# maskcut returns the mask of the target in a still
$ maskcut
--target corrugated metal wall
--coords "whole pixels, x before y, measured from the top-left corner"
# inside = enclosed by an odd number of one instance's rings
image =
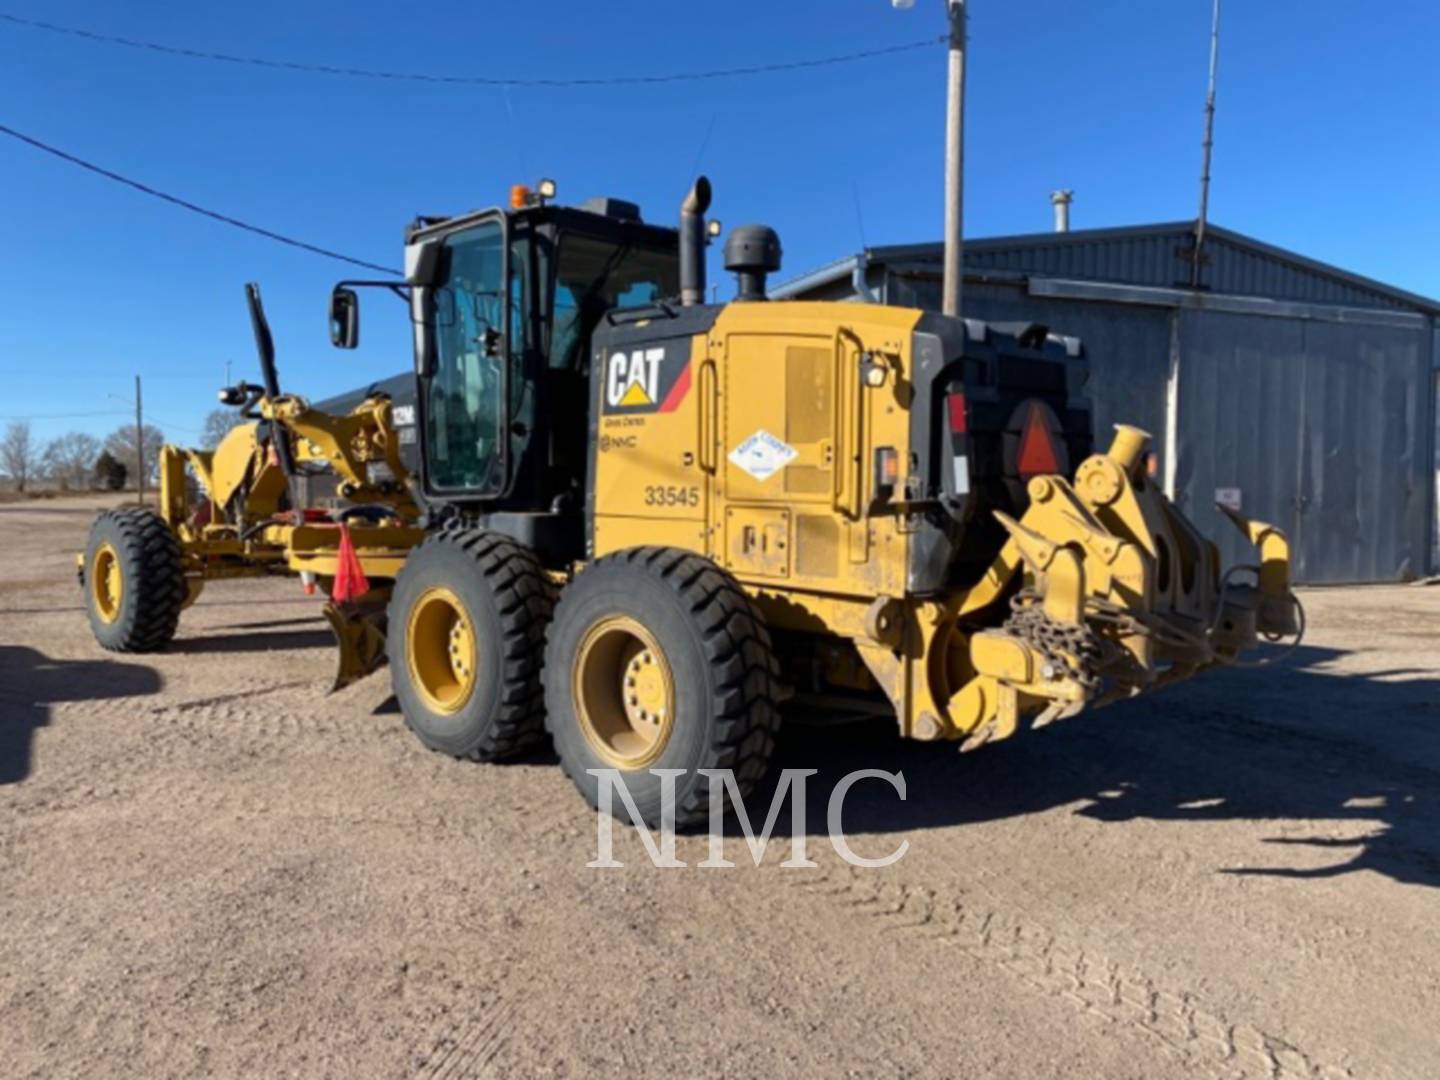
[[[1018,287],[969,285],[964,294],[966,316],[992,321],[1042,322],[1062,333],[1080,338],[1090,359],[1089,384],[1097,443],[1105,446],[1115,423],[1123,422],[1137,425],[1158,436],[1164,431],[1164,406],[1171,330],[1168,310],[1128,305],[1045,299],[1031,297]],[[888,288],[889,304],[937,309],[939,304],[939,283],[923,278],[892,276]]]
[[[1291,536],[1297,579],[1311,584],[1405,579],[1426,573],[1431,534],[1430,383],[1427,332],[1379,325],[1279,319],[1184,310],[1180,316],[1180,355],[1177,496],[1197,524],[1217,538],[1229,559],[1247,558],[1247,545],[1229,536],[1212,505],[1217,488],[1240,488],[1246,514],[1282,525]]]
[[[1104,445],[1115,422],[1130,422],[1151,432],[1164,455],[1168,385],[1173,351],[1177,357],[1175,495],[1180,506],[1220,547],[1227,563],[1252,561],[1255,553],[1213,507],[1219,489],[1240,489],[1243,513],[1286,528],[1292,540],[1297,580],[1309,584],[1399,580],[1431,573],[1437,474],[1432,429],[1440,433],[1431,363],[1432,329],[1417,318],[1413,327],[1367,322],[1352,309],[1343,322],[1322,318],[1276,317],[1183,308],[1038,296],[1018,285],[967,284],[966,314],[988,320],[1040,322],[1085,342],[1097,441]],[[940,297],[934,275],[901,272],[886,275],[887,302],[934,309]]]
[[[1102,236],[1093,239],[1076,236],[1057,235],[1055,240],[1007,246],[1003,241],[979,241],[967,245],[964,255],[967,270],[997,270],[1042,274],[1048,276],[1171,287],[1182,281],[1189,270],[1189,263],[1176,256],[1189,243],[1189,237],[1170,233],[1141,234],[1118,238]]]
[[[965,262],[968,271],[996,270],[1056,277],[1170,288],[1190,284],[1193,237],[1189,224],[976,240],[966,244]],[[1215,227],[1207,238],[1201,276],[1205,288],[1214,293],[1390,310],[1414,310],[1414,306],[1377,286],[1373,288],[1333,270]],[[939,264],[940,248],[927,246],[907,252],[909,261]]]
[[[1305,362],[1303,327],[1296,321],[1224,314],[1175,311],[1180,323],[1180,354],[1174,500],[1201,531],[1219,544],[1225,564],[1255,561],[1254,551],[1213,506],[1219,488],[1240,488],[1243,514],[1280,526],[1293,536],[1299,468],[1300,403]]]
[[[1210,261],[1204,271],[1205,286],[1215,293],[1260,296],[1273,299],[1346,306],[1407,310],[1409,306],[1392,297],[1327,275],[1308,271],[1280,257],[1239,245],[1221,236],[1206,242]]]
[[[1360,581],[1421,576],[1427,572],[1430,536],[1430,418],[1431,410],[1428,332],[1387,327],[1310,321],[1303,324],[1306,357],[1302,414],[1298,573],[1306,580]]]

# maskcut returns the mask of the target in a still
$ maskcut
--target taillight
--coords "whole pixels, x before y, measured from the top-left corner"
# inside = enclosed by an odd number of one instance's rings
[[[946,396],[946,407],[950,440],[951,459],[949,473],[948,495],[957,499],[969,494],[970,484],[968,453],[968,406],[964,390],[953,390]]]
[[[963,435],[968,433],[968,419],[966,398],[964,392],[954,392],[948,395],[947,404],[949,428],[952,435]]]
[[[898,482],[898,452],[892,447],[882,447],[876,450],[876,472],[877,482],[883,485],[893,487]]]
[[[894,447],[879,447],[874,451],[873,500],[876,505],[889,501],[894,495],[899,480],[899,462],[898,453]]]

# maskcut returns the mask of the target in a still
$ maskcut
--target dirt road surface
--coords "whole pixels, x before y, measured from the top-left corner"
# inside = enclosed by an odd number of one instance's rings
[[[0,1069],[7,1077],[248,1075],[430,1077],[651,1074],[1070,1077],[1436,1077],[1440,1064],[1440,588],[1395,587],[1307,591],[1311,638],[1293,659],[1270,671],[1229,671],[961,758],[952,748],[900,743],[878,727],[786,730],[781,765],[821,770],[807,793],[812,869],[782,867],[783,845],[753,868],[741,840],[726,841],[736,869],[702,869],[706,838],[680,837],[681,869],[653,869],[632,834],[616,838],[623,869],[594,869],[597,823],[547,756],[503,767],[458,763],[424,751],[404,729],[383,674],[327,697],[332,658],[318,604],[291,582],[213,584],[183,619],[178,641],[162,656],[106,655],[89,636],[72,567],[97,499],[0,505]],[[824,838],[825,801],[836,778],[857,767],[903,771],[908,799],[873,781],[854,788],[844,818],[856,851],[874,858],[908,840],[907,854],[886,870],[849,867]]]

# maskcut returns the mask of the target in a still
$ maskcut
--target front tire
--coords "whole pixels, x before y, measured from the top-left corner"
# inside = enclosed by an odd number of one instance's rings
[[[488,531],[454,529],[432,536],[409,554],[395,584],[388,615],[387,649],[394,691],[408,725],[424,745],[439,752],[478,761],[494,761],[519,754],[544,739],[541,677],[545,632],[551,617],[554,590],[534,553],[507,537]]]
[[[150,508],[128,508],[103,512],[92,525],[86,549],[82,580],[90,624],[97,642],[108,651],[135,653],[159,651],[173,639],[187,594],[180,543],[163,519]]]
[[[564,770],[593,808],[598,805],[600,780],[587,770],[617,769],[642,818],[652,826],[662,822],[664,786],[650,770],[683,769],[685,774],[675,778],[675,825],[701,824],[708,817],[711,785],[723,782],[697,773],[701,769],[731,769],[742,799],[750,794],[766,774],[779,722],[774,693],[779,674],[765,623],[746,594],[730,576],[702,556],[670,548],[643,547],[617,553],[592,563],[563,591],[548,644],[545,680],[546,722]]]

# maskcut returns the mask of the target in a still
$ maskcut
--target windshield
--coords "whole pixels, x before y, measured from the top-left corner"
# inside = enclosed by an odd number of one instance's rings
[[[482,493],[496,490],[504,480],[499,441],[501,428],[500,399],[504,350],[501,339],[503,302],[502,286],[504,233],[499,221],[490,221],[445,238],[434,299],[436,369],[428,385],[425,415],[430,483],[437,488],[458,488]]]
[[[646,249],[568,232],[561,237],[556,265],[553,326],[548,360],[552,369],[585,371],[590,335],[608,309],[644,306],[678,294],[678,265],[675,251]]]

